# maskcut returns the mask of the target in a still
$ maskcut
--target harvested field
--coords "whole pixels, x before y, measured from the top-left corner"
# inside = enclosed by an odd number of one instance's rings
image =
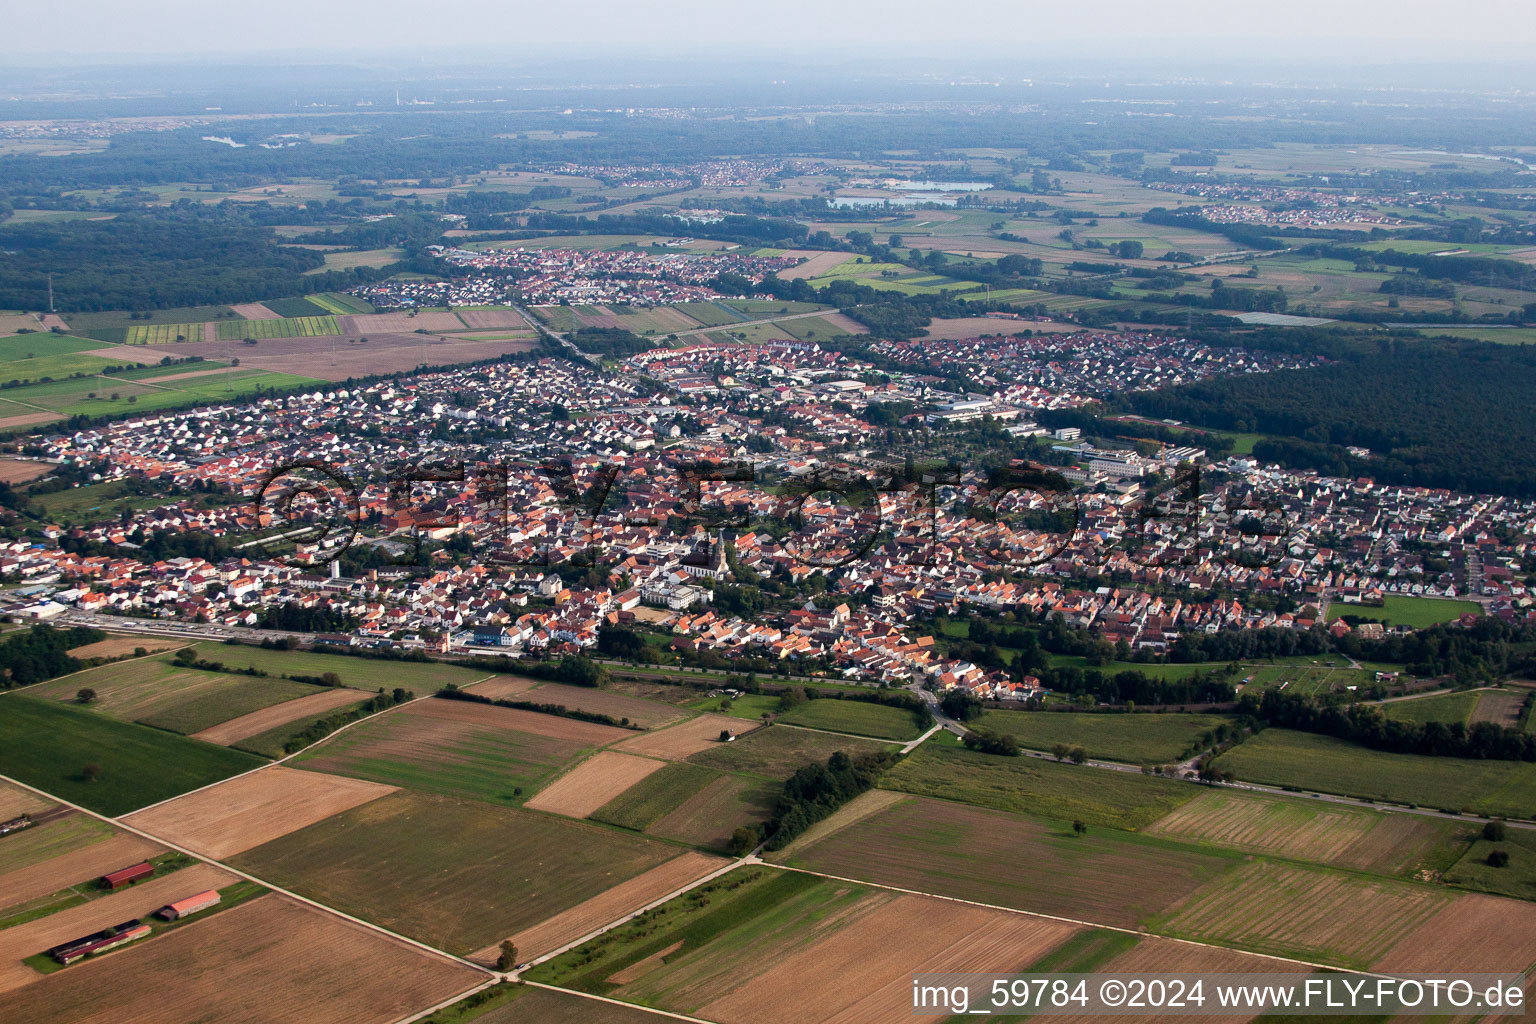
[[[145,917],[167,903],[204,890],[224,887],[238,880],[237,876],[215,866],[197,863],[168,875],[151,879],[109,895],[0,931],[0,992],[8,992],[40,979],[38,973],[20,961],[56,945],[129,919]],[[0,1021],[6,1020],[7,1010],[0,1010]],[[8,996],[4,1002],[11,1005],[14,1000]],[[20,1021],[29,1018],[15,1017],[8,1019]]]
[[[0,875],[0,909],[16,906],[50,895],[72,885],[89,881],[109,872],[156,856],[165,851],[163,847],[127,833],[115,832],[103,840]]]
[[[369,782],[274,766],[128,816],[123,822],[212,858],[224,859],[394,792],[394,788]]]
[[[110,826],[92,817],[63,808],[35,817],[35,825],[8,836],[0,844],[0,873],[6,873],[45,862],[55,857],[89,845],[107,840],[113,834]]]
[[[681,759],[716,746],[722,746],[720,738],[723,729],[739,735],[747,725],[743,720],[724,715],[705,714],[676,725],[632,738],[618,744],[616,749],[631,753],[671,759]]]
[[[784,1020],[869,1024],[894,1020],[911,1013],[911,974],[917,972],[1019,971],[1076,932],[1075,926],[902,895],[880,894],[867,898],[867,908],[840,930],[772,962],[769,968],[728,994],[698,1007],[699,1015],[731,1024],[772,1024]]]
[[[1402,937],[1371,966],[1373,970],[1404,973],[1431,972],[1528,972],[1536,965],[1536,904],[1482,895],[1461,895],[1414,930],[1399,933]]]
[[[1454,837],[1463,829],[1455,824],[1411,815],[1385,813],[1327,804],[1214,790],[1204,793],[1153,824],[1147,833],[1203,842],[1238,849],[1383,874],[1436,874],[1450,867],[1460,848]]]
[[[639,1008],[629,1008],[610,1003],[598,1003],[582,997],[552,990],[524,986],[512,990],[508,999],[474,1018],[477,1024],[585,1024],[665,1024],[666,1019],[651,1011]]]
[[[258,320],[281,319],[282,316],[261,303],[252,302],[250,303],[232,304],[230,308],[246,320]]]
[[[454,337],[367,331],[334,338],[293,337],[261,339],[256,346],[247,346],[239,341],[214,341],[178,346],[178,354],[199,355],[224,362],[239,357],[242,368],[252,367],[324,380],[344,380],[350,376],[409,371],[421,365],[444,366],[493,358],[505,354],[524,352],[536,347],[538,342],[520,337],[495,340],[471,335]]]
[[[1075,836],[1068,827],[1015,815],[923,798],[899,802],[798,848],[788,863],[828,874],[1115,926],[1134,927],[1226,873],[1236,862],[1236,857],[1119,831],[1092,829],[1086,838]],[[1007,862],[1030,865],[1025,871],[975,871],[973,865]]]
[[[193,734],[192,738],[227,746],[247,738],[288,723],[323,717],[331,711],[369,699],[363,692],[343,687],[330,687],[308,696],[291,700],[232,719]]]
[[[138,945],[36,980],[22,992],[12,994],[0,1014],[0,1023],[47,1021],[63,1024],[128,1020],[139,1024],[266,1024],[278,1020],[302,1020],[309,1024],[388,1024],[473,987],[484,977],[467,967],[430,955],[278,895],[267,895]]]
[[[1011,335],[1028,330],[1036,331],[1054,328],[1054,324],[1044,324],[1002,317],[935,318],[923,332],[923,337],[936,340],[968,339],[986,335]],[[1072,329],[1077,329],[1072,325],[1067,326]]]
[[[759,824],[770,817],[782,788],[769,781],[721,773],[706,785],[688,794],[684,800],[645,830],[646,834],[719,850],[727,850],[736,827]]]
[[[1405,935],[1409,934],[1442,911],[1453,898],[1444,891],[1358,875],[1257,860],[1195,892],[1152,925],[1155,930],[1181,937],[1237,946],[1257,952],[1300,958],[1364,970],[1379,960]],[[1447,969],[1442,959],[1436,970]]]
[[[55,806],[54,803],[27,790],[4,782],[0,782],[0,820],[8,820],[24,813],[35,814]]]
[[[510,698],[522,700],[521,696],[539,684],[538,680],[517,676],[499,675],[463,688],[479,695],[494,699]]]
[[[729,744],[716,743],[689,758],[693,763],[728,771],[738,771],[773,779],[786,779],[801,767],[811,763],[825,763],[833,753],[840,751],[853,755],[885,749],[897,749],[892,745],[853,737],[814,732],[802,729],[768,727],[759,729]],[[739,726],[743,719],[733,719]]]
[[[845,804],[830,816],[813,825],[782,850],[769,858],[775,861],[785,861],[798,851],[806,848],[856,823],[881,812],[910,798],[900,793],[878,789],[867,791]]]
[[[1078,931],[1074,925],[901,894],[800,874],[748,867],[723,876],[666,905],[665,910],[608,933],[534,970],[533,979],[732,1024],[779,1024],[784,1021],[857,1024],[903,1020],[911,1015],[911,972],[1022,970]]]
[[[18,428],[52,421],[63,418],[61,414],[48,412],[34,412],[5,416],[0,416],[0,429]],[[4,406],[0,406],[0,411],[6,411],[23,408],[13,403],[8,403]]]
[[[730,862],[723,859],[700,853],[689,852],[676,857],[511,937],[523,960],[529,960],[554,950],[674,892]],[[491,965],[495,962],[499,946],[493,945],[476,953],[471,959]]]
[[[0,459],[0,483],[9,484],[21,484],[43,477],[58,467],[50,463],[9,459]]]
[[[467,325],[451,312],[418,312],[413,315],[405,312],[366,314],[343,316],[338,318],[342,333],[353,335],[372,335],[376,333],[397,333],[408,334],[418,330],[435,331],[461,331]]]
[[[520,314],[510,309],[459,310],[455,314],[465,327],[472,329],[500,329],[533,330]]]
[[[512,699],[527,700],[543,704],[557,704],[576,710],[607,715],[616,719],[626,719],[647,729],[655,729],[679,720],[686,714],[683,710],[661,703],[639,699],[604,690],[553,683],[542,683],[532,690]],[[477,689],[476,693],[486,693],[484,689]]]
[[[659,819],[673,811],[683,802],[712,784],[722,774],[687,763],[673,762],[632,786],[606,805],[589,815],[592,819],[638,831],[645,831]]]
[[[16,334],[20,330],[38,331],[39,327],[39,319],[33,314],[18,313],[20,314],[0,314],[0,336],[7,336]]]
[[[1506,728],[1519,728],[1519,717],[1525,695],[1522,691],[1496,690],[1481,691],[1469,720],[1469,724],[1475,724],[1479,722],[1490,722]]]
[[[134,636],[110,636],[106,639],[70,649],[70,655],[79,659],[98,658],[116,658],[132,655],[140,648],[152,653],[184,645],[175,639]]]
[[[636,783],[665,766],[667,762],[609,751],[602,751],[582,763],[546,787],[524,805],[531,809],[547,811],[577,818],[587,817]]]
[[[299,755],[293,762],[311,770],[340,774],[415,789],[513,804],[538,790],[588,750],[634,735],[632,731],[549,715],[457,700],[427,699],[374,718]]]
[[[256,875],[337,908],[460,955],[468,955],[570,909],[678,855],[676,847],[582,822],[471,800],[402,791],[334,816],[240,855],[232,862]]]
[[[784,256],[802,257],[805,261],[792,268],[779,271],[778,276],[784,280],[795,280],[820,275],[852,259],[854,254],[849,253],[809,250],[785,250]]]

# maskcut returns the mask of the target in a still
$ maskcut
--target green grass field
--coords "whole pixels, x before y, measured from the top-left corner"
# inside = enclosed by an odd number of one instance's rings
[[[933,799],[911,797],[794,851],[790,864],[828,874],[1036,912],[1132,928],[1238,863],[1240,855],[1115,829],[1091,827],[1084,836],[1075,835],[1069,824]],[[1028,865],[1027,871],[976,871],[975,865],[1003,862]]]
[[[259,766],[264,761],[252,755],[197,741],[145,726],[119,721],[73,706],[12,694],[0,700],[0,773],[101,813],[116,816]],[[95,781],[87,781],[82,771],[92,764],[101,769]]]
[[[1467,848],[1465,853],[1445,875],[1445,881],[1455,886],[1536,901],[1536,830],[1507,827],[1505,840],[1493,841],[1478,838]],[[1488,854],[1496,850],[1508,853],[1509,863],[1498,869],[1487,863]]]
[[[311,337],[337,335],[342,333],[333,315],[315,315],[281,319],[238,321],[221,321],[218,325],[218,336],[221,341],[231,340],[297,337]]]
[[[587,899],[678,854],[678,847],[594,825],[475,801],[402,791],[334,816],[232,858],[235,865],[321,902],[462,956],[470,954]]]
[[[1199,794],[1195,786],[1153,776],[1061,764],[1036,758],[995,756],[965,750],[944,732],[923,744],[883,776],[880,787],[926,796],[939,797],[994,809],[1031,814],[1066,821],[1080,819],[1090,824],[1132,829],[1145,827]]]
[[[1381,752],[1330,737],[1279,729],[1268,729],[1218,758],[1217,764],[1243,780],[1353,796],[1494,815],[1528,817],[1536,806],[1536,764],[1510,761],[1483,761]]]
[[[1155,764],[1178,760],[1197,743],[1199,736],[1228,721],[1221,716],[1174,714],[1093,714],[1089,713],[990,711],[984,713],[979,725],[1013,737],[1024,747],[1048,751],[1058,744],[1082,745],[1090,757],[1142,764]]]
[[[251,368],[242,368],[159,384],[141,379],[178,372],[164,367],[152,367],[103,377],[95,376],[34,384],[5,390],[0,401],[0,417],[45,413],[61,418],[76,415],[101,416],[128,416],[205,403],[235,401],[264,391],[290,391],[318,383],[317,379]],[[208,364],[206,369],[218,369],[220,364]]]
[[[1420,723],[1435,721],[1467,723],[1480,695],[1475,692],[1459,692],[1415,699],[1391,701],[1378,706],[1387,718],[1397,721]]]
[[[824,698],[807,702],[779,716],[778,722],[880,739],[901,741],[915,739],[922,731],[913,713],[902,709],[859,701],[831,699]]]
[[[1454,620],[1465,614],[1481,614],[1481,606],[1475,602],[1394,595],[1388,595],[1381,606],[1334,603],[1329,605],[1327,619],[1332,621],[1344,615],[1354,616],[1394,626],[1403,626],[1419,629]]]
[[[814,762],[824,763],[834,752],[843,751],[852,755],[884,749],[894,749],[889,745],[852,737],[843,737],[797,729],[770,727],[752,733],[732,743],[715,745],[686,759],[693,763],[730,772],[740,772],[778,780],[786,779],[802,766]]]
[[[219,661],[238,668],[253,667],[273,675],[322,675],[328,672],[335,672],[345,685],[373,691],[379,688],[404,687],[419,695],[437,690],[450,683],[463,686],[485,677],[486,673],[440,662],[417,662],[362,658],[340,654],[326,654],[303,651],[284,651],[249,645],[235,645],[204,641],[196,644],[196,652],[199,659]]]
[[[307,296],[307,301],[319,307],[325,312],[335,315],[367,314],[374,311],[372,305],[357,297],[342,293],[328,292]]]
[[[330,315],[331,310],[309,298],[303,297],[291,297],[266,301],[261,304],[283,318],[298,318]]]

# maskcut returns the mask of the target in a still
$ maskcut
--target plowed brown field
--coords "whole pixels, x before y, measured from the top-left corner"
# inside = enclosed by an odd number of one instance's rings
[[[106,873],[150,858],[164,852],[164,848],[134,835],[121,833],[78,849],[66,852],[42,862],[0,875],[0,909],[18,905],[59,891],[75,884],[90,881]]]
[[[739,737],[753,727],[753,723],[743,719],[719,714],[705,714],[680,724],[638,736],[618,744],[616,749],[632,753],[674,759],[681,759],[719,744],[722,730],[729,730]]]
[[[107,1024],[130,1021],[138,1024],[271,1024],[276,1021],[302,1021],[306,1024],[387,1024],[439,1003],[478,984],[484,976],[464,966],[427,954],[280,896],[269,895],[140,944],[42,978],[0,1003],[0,1024]]]
[[[342,687],[331,687],[319,691],[312,695],[284,702],[235,718],[194,734],[192,738],[223,745],[229,745],[287,723],[306,719],[323,717],[332,710],[368,699],[368,695],[360,691]]]
[[[526,802],[525,807],[584,819],[645,777],[665,766],[665,761],[608,751],[602,751],[583,762],[545,788]]]
[[[602,893],[513,936],[512,940],[524,960],[555,950],[615,920],[663,898],[728,863],[723,859],[696,852],[688,852],[663,863]],[[472,959],[490,964],[496,959],[497,946],[478,951]]]
[[[396,788],[356,779],[273,766],[122,818],[127,824],[207,856],[221,858],[242,852],[393,792]]]

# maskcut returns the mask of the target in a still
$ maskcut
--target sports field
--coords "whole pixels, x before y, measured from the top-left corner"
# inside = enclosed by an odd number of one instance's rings
[[[915,715],[903,709],[859,701],[831,699],[818,699],[805,703],[778,717],[778,722],[879,739],[904,741],[916,738],[922,734]]]
[[[1036,758],[995,756],[965,750],[941,735],[923,744],[884,775],[880,784],[883,788],[948,799],[1000,810],[1027,813],[1064,821],[1080,819],[1088,823],[1135,830],[1150,824],[1199,794],[1196,787],[1163,778],[1062,764]]]
[[[1068,824],[925,798],[908,798],[797,849],[788,862],[823,873],[1031,911],[1131,928],[1235,866],[1239,856],[1110,828],[1093,828],[1078,837]],[[979,864],[1027,864],[1025,871],[976,870]]]
[[[587,823],[470,800],[402,791],[327,819],[235,857],[234,864],[309,897],[455,953],[466,956],[573,906],[676,855],[679,848]]]
[[[1335,603],[1329,604],[1327,616],[1329,621],[1348,615],[1381,622],[1388,625],[1409,627],[1419,629],[1454,620],[1465,614],[1482,614],[1482,607],[1477,602],[1394,595],[1388,595],[1381,606]]]
[[[1048,751],[1059,744],[1083,746],[1090,757],[1141,764],[1156,764],[1182,760],[1200,745],[1199,736],[1228,721],[1220,716],[1189,714],[1093,714],[1089,713],[990,711],[984,713],[979,723],[982,727],[1014,737],[1023,747]]]
[[[1536,805],[1536,764],[1514,761],[1473,760],[1380,752],[1330,737],[1279,729],[1268,729],[1221,756],[1215,763],[1243,780],[1431,807],[1517,817],[1529,816]]]
[[[103,814],[119,815],[255,767],[264,762],[253,755],[193,740],[146,726],[118,721],[82,708],[10,693],[0,709],[0,772]]]

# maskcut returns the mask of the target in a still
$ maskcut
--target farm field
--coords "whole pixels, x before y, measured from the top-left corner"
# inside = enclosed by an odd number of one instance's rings
[[[1481,814],[1527,817],[1536,805],[1536,765],[1524,762],[1472,760],[1380,752],[1330,737],[1279,729],[1268,729],[1218,758],[1216,764],[1245,780],[1437,808],[1466,809]]]
[[[737,735],[745,731],[742,719],[721,715],[704,714],[667,728],[645,733],[618,743],[616,748],[628,753],[670,759],[681,759],[716,746],[727,746],[735,744],[721,744],[720,736],[723,730]],[[739,738],[735,743],[744,742]]]
[[[319,688],[317,692],[229,719],[191,734],[194,739],[226,746],[239,745],[256,753],[266,753],[266,749],[255,749],[242,743],[266,733],[288,727],[292,730],[289,735],[300,730],[300,723],[322,718],[336,710],[360,703],[366,698],[362,692],[344,687]]]
[[[818,699],[805,703],[778,717],[777,722],[879,739],[896,740],[911,740],[922,734],[913,713],[899,708],[852,700]]]
[[[28,483],[51,473],[57,467],[46,462],[9,459],[0,459],[0,483],[12,485]]]
[[[100,833],[76,834],[70,849],[50,838],[46,856],[26,857],[28,863],[17,867],[20,857],[12,859],[8,854],[8,865],[0,869],[0,919],[35,910],[50,910],[84,901],[77,893],[63,894],[73,886],[92,885],[103,874],[165,853],[161,846],[122,831],[107,829]],[[7,844],[23,837],[7,837]],[[35,826],[40,831],[48,826]]]
[[[780,788],[768,780],[716,771],[687,763],[669,763],[589,814],[592,819],[655,836],[712,849],[727,849],[732,832],[739,826],[759,824],[770,816]]]
[[[0,1017],[6,1024],[46,1020],[63,1024],[110,1019],[159,1024],[250,1022],[255,1011],[264,1019],[301,1019],[316,1024],[386,1024],[473,987],[483,977],[467,967],[424,953],[278,895],[267,895],[175,930],[164,936],[45,977],[8,996]],[[366,973],[368,985],[348,983]]]
[[[0,773],[107,815],[119,815],[259,766],[263,761],[252,755],[201,742],[141,725],[122,722],[83,709],[12,693],[5,697],[4,715],[0,715]],[[100,770],[95,779],[88,782],[83,770],[92,764]]]
[[[667,762],[610,751],[600,751],[554,781],[525,803],[529,809],[548,811],[576,818],[587,817],[653,773],[666,766]]]
[[[1398,972],[1453,971],[1528,972],[1536,962],[1536,905],[1484,895],[1465,895],[1455,898],[1415,930],[1402,935],[1383,956],[1372,965],[1374,970]]]
[[[1436,877],[1456,862],[1463,850],[1469,826],[1414,815],[1386,813],[1300,799],[1211,790],[1188,802],[1145,830],[1151,834],[1379,874],[1426,878]]]
[[[81,659],[104,657],[111,658],[126,657],[141,649],[148,653],[154,653],[181,645],[178,641],[168,638],[146,637],[113,634],[102,640],[70,649],[71,656]]]
[[[21,961],[61,943],[132,918],[143,918],[167,903],[204,890],[226,886],[238,881],[238,877],[216,866],[198,863],[171,873],[148,879],[126,888],[5,929],[0,930],[0,993],[6,994],[0,1006],[8,1004],[12,998],[11,991],[35,981],[41,976]]]
[[[253,677],[185,668],[172,664],[167,656],[104,665],[61,679],[38,684],[27,692],[34,699],[75,702],[78,690],[89,687],[98,693],[90,707],[119,719],[133,721],[184,734],[196,733],[225,721],[288,701],[314,695],[319,687],[283,679]]]
[[[488,1009],[469,1009],[465,1003],[464,1015],[454,1016],[457,1007],[437,1013],[430,1019],[436,1024],[454,1024],[472,1019],[477,1024],[591,1024],[596,1005],[592,1000],[562,992],[528,986],[507,986]],[[603,1003],[600,1010],[602,1024],[661,1024],[665,1019],[650,1011]]]
[[[630,731],[553,716],[462,701],[432,698],[377,716],[301,754],[291,763],[310,770],[344,775],[407,788],[504,803],[520,803],[588,750],[631,735]]]
[[[6,390],[6,397],[0,400],[0,429],[12,429],[75,415],[104,416],[143,413],[202,403],[229,401],[268,390],[290,390],[315,383],[315,378],[242,367],[165,386],[119,374],[108,378],[94,376],[34,384]],[[148,375],[163,374],[165,368],[151,367]],[[126,372],[145,376],[144,370]]]
[[[622,882],[575,906],[510,936],[523,959],[528,960],[552,951],[674,892],[729,864],[725,859],[695,852],[686,852]],[[494,965],[499,949],[499,943],[477,952],[471,959],[489,966]]]
[[[1020,970],[1073,935],[1075,925],[875,890],[863,886],[751,866],[729,874],[530,972],[536,980],[732,1024],[759,1024],[787,1020],[815,1022],[836,1020],[850,1024],[891,1020],[909,1013],[912,971]]]
[[[205,856],[224,859],[397,791],[392,787],[356,780],[274,766],[136,813],[121,819],[127,824]]]
[[[1480,829],[1473,830],[1478,837],[1467,848],[1464,854],[1445,874],[1445,880],[1450,884],[1469,889],[1510,896],[1528,900],[1536,900],[1536,830],[1508,827],[1504,840],[1494,841],[1480,838]],[[1509,862],[1505,867],[1495,868],[1487,863],[1488,854],[1497,850],[1509,854]]]
[[[634,698],[604,690],[546,682],[537,683],[534,687],[511,698],[545,704],[557,704],[570,709],[607,715],[615,719],[626,720],[648,729],[657,729],[677,721],[684,716],[678,708],[657,702]],[[491,696],[483,687],[477,687],[475,692]]]
[[[344,334],[335,316],[327,314],[314,316],[284,317],[276,319],[244,321],[220,321],[217,326],[217,341],[239,341],[246,338],[262,339],[273,338],[317,337]]]
[[[0,877],[111,838],[114,833],[110,826],[94,818],[67,809],[59,817],[51,817],[17,833],[7,836],[0,846]]]
[[[30,791],[0,780],[0,819],[8,820],[23,813],[34,814],[54,808],[58,805],[35,794]]]
[[[459,955],[470,954],[581,903],[677,855],[677,847],[593,825],[476,801],[406,791],[357,807],[236,856],[233,864],[299,893]]]
[[[1481,615],[1482,609],[1477,602],[1393,595],[1388,595],[1381,606],[1333,603],[1328,606],[1327,618],[1330,622],[1344,615],[1350,615],[1394,626],[1406,626],[1418,629],[1454,620],[1465,614]]]
[[[1199,736],[1228,721],[1221,716],[1186,714],[1095,714],[1089,713],[989,711],[984,713],[979,724],[988,729],[1013,737],[1024,747],[1048,751],[1058,744],[1081,745],[1090,757],[1141,764],[1153,764],[1179,761],[1199,743]]]
[[[995,756],[965,750],[952,742],[941,743],[944,733],[923,744],[884,775],[880,784],[882,788],[958,801],[992,809],[1033,814],[1065,821],[1080,819],[1089,824],[1128,829],[1143,828],[1198,795],[1195,786],[1157,777],[1061,764],[1036,758]]]
[[[1381,704],[1379,708],[1387,718],[1396,721],[1418,723],[1441,722],[1466,724],[1478,702],[1478,692],[1465,691],[1408,700],[1399,700]]]
[[[420,694],[436,690],[448,683],[463,685],[484,677],[484,673],[444,663],[396,661],[355,657],[346,655],[270,649],[251,645],[233,645],[204,641],[194,645],[198,659],[220,662],[236,668],[254,667],[271,675],[322,675],[333,671],[344,685],[372,692],[379,687],[404,687]]]
[[[687,757],[690,762],[703,766],[733,772],[740,772],[777,780],[786,779],[801,767],[814,762],[823,763],[834,753],[842,751],[852,756],[891,749],[893,745],[852,737],[844,737],[798,729],[769,726],[727,744],[718,744]]]
[[[796,850],[788,861],[791,865],[842,877],[1122,927],[1133,927],[1234,867],[1236,856],[1118,830],[1093,828],[1079,837],[1065,824],[926,798],[906,798]],[[1030,865],[1029,871],[977,872],[976,864],[1001,863],[1012,858]]]
[[[1256,952],[1326,962],[1338,966],[1365,969],[1383,957],[1397,940],[1422,925],[1456,898],[1442,890],[1331,870],[1257,860],[1193,893],[1153,923],[1154,930],[1175,936],[1238,946]]]
[[[329,292],[310,295],[306,297],[309,302],[320,307],[326,312],[337,315],[365,314],[373,312],[373,307],[363,299],[343,293]]]

